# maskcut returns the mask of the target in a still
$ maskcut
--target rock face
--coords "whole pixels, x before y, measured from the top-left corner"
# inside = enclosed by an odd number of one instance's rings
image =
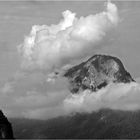
[[[89,89],[93,91],[96,91],[107,85],[112,82],[115,83],[128,83],[134,81],[130,74],[125,69],[122,63],[118,58],[110,56],[104,55],[94,55],[94,56],[87,60],[87,61],[80,64],[69,69],[64,75],[66,77],[67,77],[70,83],[70,91],[73,93],[77,93],[82,90]]]
[[[8,120],[4,115],[1,110],[0,112],[0,139],[14,139],[13,134],[13,132],[11,124]]]

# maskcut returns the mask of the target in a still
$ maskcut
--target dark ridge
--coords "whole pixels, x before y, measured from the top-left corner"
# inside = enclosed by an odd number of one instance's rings
[[[12,126],[10,122],[8,120],[4,115],[2,111],[0,109],[0,139],[14,139],[13,133]]]
[[[41,120],[21,119],[10,119],[13,125],[14,134],[17,139],[140,139],[140,111],[124,111],[107,109],[103,109],[96,112],[88,113],[80,113],[74,114],[70,116],[57,117],[57,118],[46,120]]]

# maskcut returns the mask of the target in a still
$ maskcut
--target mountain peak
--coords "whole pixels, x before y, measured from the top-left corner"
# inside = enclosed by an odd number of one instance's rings
[[[134,79],[131,76],[129,72],[126,71],[121,61],[116,57],[105,55],[103,55],[97,54],[93,56],[86,61],[67,70],[64,76],[67,77],[70,83],[70,91],[73,93],[77,93],[82,90],[89,89],[92,91],[96,91],[104,87],[110,83],[128,83],[133,81],[134,83]]]

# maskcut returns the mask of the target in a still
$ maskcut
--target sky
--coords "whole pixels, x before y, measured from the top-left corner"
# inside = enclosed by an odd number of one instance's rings
[[[17,47],[23,40],[25,35],[28,35],[33,24],[37,24],[41,24],[39,25],[45,24],[49,25],[53,23],[58,23],[61,18],[62,18],[61,13],[68,9],[78,14],[76,16],[86,16],[90,14],[94,14],[103,9],[104,3],[103,1],[98,2],[96,1],[82,1],[77,2],[71,1],[66,2],[62,1],[56,2],[58,1],[48,1],[46,2],[0,2],[0,37],[1,35],[0,42],[0,65],[1,65],[0,69],[0,73],[1,81],[7,80],[7,79],[11,78],[14,73],[19,69],[20,65],[20,60],[19,55],[17,51]],[[139,77],[140,73],[140,62],[138,61],[140,56],[139,53],[139,48],[140,50],[139,44],[140,40],[139,39],[140,30],[138,24],[139,26],[140,18],[139,10],[140,2],[138,1],[133,2],[131,1],[118,1],[114,3],[116,3],[119,9],[120,16],[122,20],[118,26],[115,32],[112,36],[113,43],[103,44],[105,46],[104,49],[98,50],[98,52],[110,54],[114,55],[120,58],[128,70],[135,78]]]
[[[1,102],[1,106],[7,114],[11,117],[24,116],[29,117],[36,116],[36,118],[41,118],[36,114],[46,114],[43,112],[52,112],[51,108],[54,107],[53,109],[54,117],[62,113],[61,108],[56,106],[59,101],[65,98],[69,93],[68,89],[66,88],[65,81],[63,78],[59,80],[54,85],[47,82],[46,84],[46,73],[43,71],[36,71],[32,70],[27,72],[21,68],[22,59],[20,54],[18,50],[18,46],[24,41],[25,36],[28,36],[30,32],[33,25],[41,25],[48,24],[46,25],[58,24],[62,16],[62,11],[69,10],[75,13],[78,18],[82,16],[85,17],[89,15],[94,15],[103,11],[104,11],[104,1],[45,1],[41,2],[37,1],[28,1],[18,2],[12,1],[10,2],[0,1],[0,76]],[[140,75],[140,54],[139,56],[140,48],[139,46],[140,42],[139,35],[140,37],[140,1],[112,1],[117,7],[120,20],[118,24],[106,37],[94,50],[93,55],[97,53],[106,54],[112,55],[118,57],[123,63],[127,71],[131,73],[132,77],[135,79],[139,79]],[[59,92],[61,96],[58,95]],[[1,100],[4,98],[6,100]],[[21,112],[18,110],[23,110]],[[46,94],[48,95],[46,98]],[[57,101],[53,100],[57,99]],[[16,102],[15,104],[12,102]]]

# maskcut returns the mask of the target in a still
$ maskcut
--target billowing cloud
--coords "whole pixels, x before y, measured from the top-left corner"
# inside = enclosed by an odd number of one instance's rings
[[[19,47],[20,54],[22,55],[22,67],[27,70],[33,70],[30,72],[24,73],[23,71],[16,74],[13,81],[7,82],[1,89],[0,100],[0,104],[1,108],[8,117],[21,117],[42,119],[46,119],[55,117],[63,115],[68,115],[74,112],[88,112],[97,111],[103,108],[117,109],[122,110],[135,110],[140,109],[140,84],[136,83],[130,83],[126,84],[122,83],[116,84],[110,84],[106,87],[96,92],[92,92],[88,90],[86,90],[76,95],[72,95],[68,89],[68,82],[65,78],[60,75],[56,76],[56,75],[52,73],[46,78],[46,72],[49,73],[54,71],[58,69],[61,69],[69,65],[74,61],[78,61],[84,58],[88,55],[93,55],[94,50],[96,46],[105,36],[110,29],[116,26],[119,20],[118,15],[118,11],[116,6],[109,1],[106,5],[106,9],[105,11],[95,15],[91,15],[84,17],[77,18],[75,13],[68,10],[62,13],[64,18],[59,24],[50,26],[46,25],[34,25],[29,35],[25,39],[23,43]],[[37,69],[40,71],[33,71]]]
[[[106,9],[105,11],[95,15],[90,15],[86,17],[83,17],[77,18],[75,13],[70,12],[72,11],[67,10],[62,13],[63,17],[63,21],[62,19],[59,24],[55,25],[47,26],[49,25],[34,25],[29,35],[30,36],[25,37],[25,39],[23,43],[19,46],[19,51],[23,58],[22,65],[22,67],[29,70],[34,69],[42,69],[47,71],[45,72],[51,72],[57,69],[61,69],[64,66],[69,64],[73,61],[74,61],[78,60],[87,56],[87,54],[93,55],[94,50],[93,52],[95,46],[103,39],[106,34],[112,27],[116,26],[119,20],[118,15],[118,11],[116,5],[110,2],[109,1],[106,5]]]

